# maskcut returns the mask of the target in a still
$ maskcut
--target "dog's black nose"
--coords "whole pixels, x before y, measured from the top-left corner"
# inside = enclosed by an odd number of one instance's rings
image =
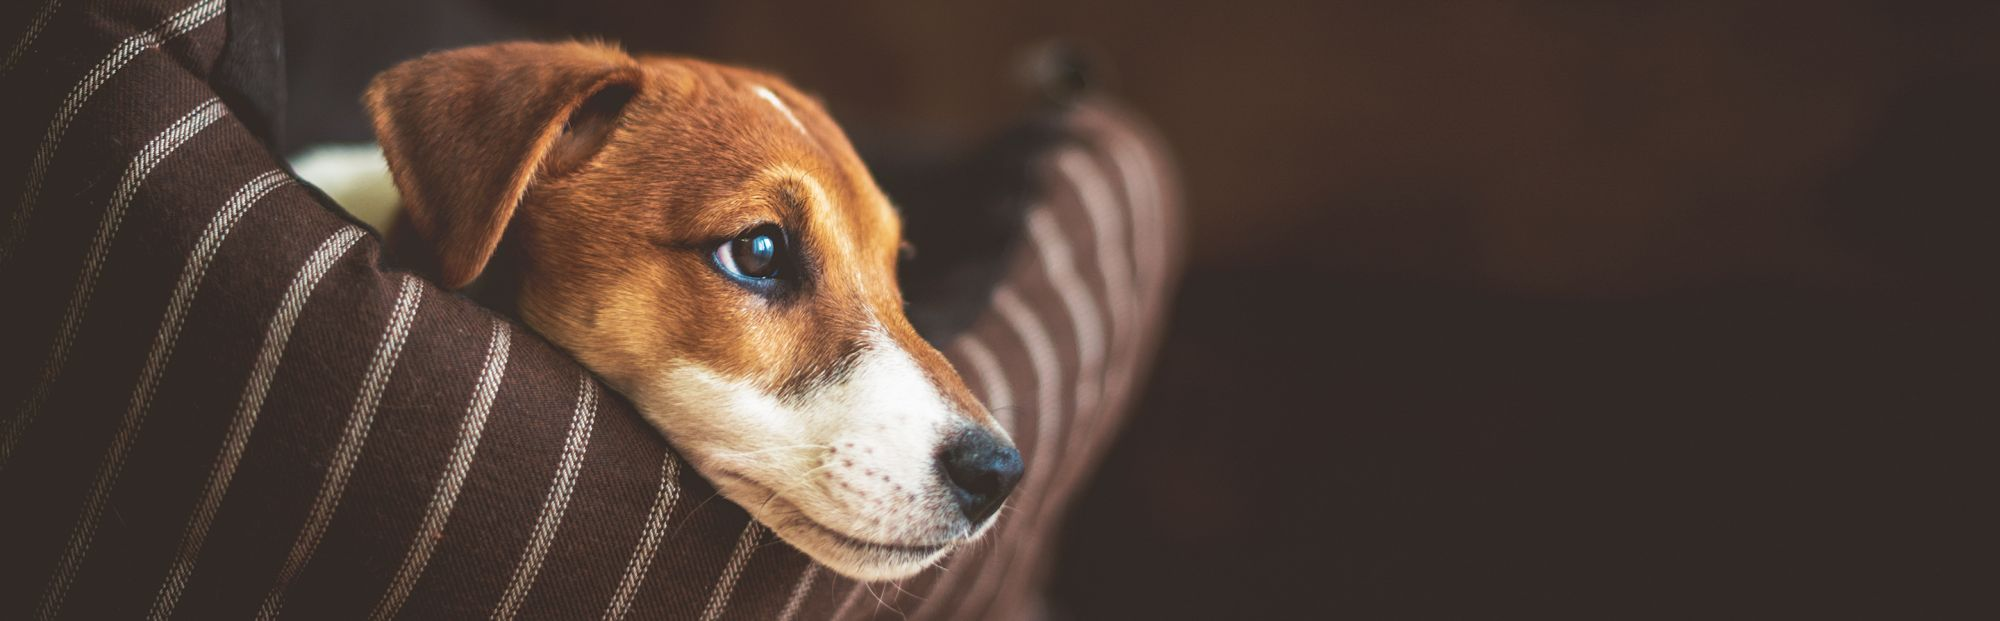
[[[968,521],[977,525],[993,514],[1015,487],[1024,472],[1020,453],[1007,442],[994,434],[983,430],[970,430],[950,440],[940,453],[939,461],[954,497]]]

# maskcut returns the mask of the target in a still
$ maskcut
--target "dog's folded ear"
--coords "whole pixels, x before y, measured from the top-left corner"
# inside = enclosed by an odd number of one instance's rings
[[[508,43],[435,53],[400,64],[374,78],[364,98],[411,224],[431,251],[440,285],[455,289],[469,284],[482,272],[497,247],[518,204],[535,178],[566,174],[587,163],[616,126],[618,113],[640,85],[639,64],[627,54],[607,45],[587,43]]]

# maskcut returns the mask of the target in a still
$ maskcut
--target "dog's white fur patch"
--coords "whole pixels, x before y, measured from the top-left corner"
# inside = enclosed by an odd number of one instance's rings
[[[393,222],[400,203],[400,196],[381,150],[375,142],[349,144],[327,144],[311,147],[289,161],[298,177],[319,188],[349,213],[379,231],[387,231]]]
[[[668,436],[685,457],[723,493],[787,541],[844,575],[875,580],[904,578],[924,568],[958,544],[978,536],[989,524],[970,524],[953,499],[936,461],[940,446],[970,423],[941,395],[914,360],[877,329],[871,336],[871,344],[846,376],[793,398],[780,398],[743,381],[729,378],[692,362],[684,362],[658,374],[649,386],[620,387],[636,399],[644,415]]]
[[[751,89],[757,96],[765,101],[782,113],[793,126],[803,133],[809,134],[798,117],[793,112],[777,95],[766,87],[761,85],[754,85]]]

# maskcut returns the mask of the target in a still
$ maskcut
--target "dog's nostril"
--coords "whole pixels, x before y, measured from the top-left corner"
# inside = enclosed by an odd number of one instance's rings
[[[954,498],[967,518],[974,524],[980,523],[993,514],[1015,487],[1023,473],[1022,461],[1016,449],[992,434],[982,430],[963,433],[949,441],[940,454],[939,460]]]

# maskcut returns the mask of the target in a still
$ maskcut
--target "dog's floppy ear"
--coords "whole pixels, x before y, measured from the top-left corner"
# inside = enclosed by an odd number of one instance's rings
[[[470,283],[481,273],[499,243],[519,202],[535,178],[563,175],[588,161],[608,137],[620,110],[637,89],[641,76],[636,60],[611,46],[586,43],[508,43],[435,53],[399,65],[375,77],[364,96],[378,137],[413,228],[429,248],[443,286],[455,289]]]

